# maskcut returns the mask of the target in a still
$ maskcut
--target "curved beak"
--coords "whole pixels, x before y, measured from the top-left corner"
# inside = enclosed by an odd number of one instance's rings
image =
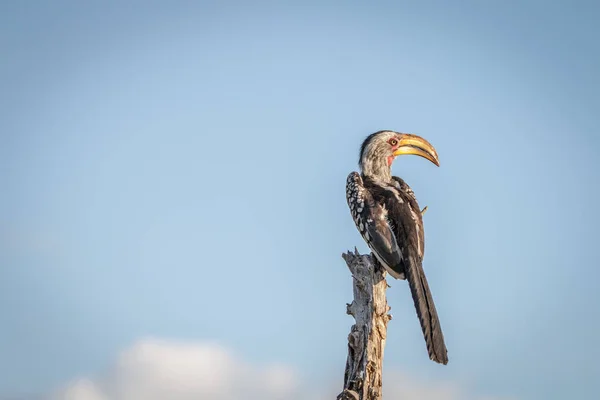
[[[435,149],[428,141],[421,137],[413,134],[401,134],[399,142],[399,147],[393,152],[394,156],[405,155],[415,155],[420,156],[430,161],[439,167],[439,161],[437,153]]]

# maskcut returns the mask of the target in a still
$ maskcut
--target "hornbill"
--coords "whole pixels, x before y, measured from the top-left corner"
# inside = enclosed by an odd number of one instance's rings
[[[361,145],[359,163],[360,173],[352,172],[348,175],[346,186],[347,201],[356,226],[377,260],[392,277],[408,281],[425,340],[430,359],[441,364],[447,364],[448,360],[446,346],[435,306],[422,265],[424,250],[423,211],[419,207],[413,191],[404,180],[391,174],[391,167],[396,155],[417,155],[425,158],[439,167],[439,162],[436,150],[428,141],[416,135],[385,130],[373,133],[366,138]]]

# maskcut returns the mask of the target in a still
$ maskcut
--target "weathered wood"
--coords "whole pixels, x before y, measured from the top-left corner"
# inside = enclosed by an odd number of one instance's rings
[[[356,251],[342,254],[353,277],[353,289],[354,299],[352,303],[347,305],[347,313],[356,319],[348,337],[348,353],[344,379],[344,390],[338,395],[337,400],[382,400],[382,366],[387,330],[387,324],[391,317],[388,313],[390,309],[387,303],[386,296],[387,283],[385,279],[386,272],[378,263],[374,262],[371,255],[362,255]]]

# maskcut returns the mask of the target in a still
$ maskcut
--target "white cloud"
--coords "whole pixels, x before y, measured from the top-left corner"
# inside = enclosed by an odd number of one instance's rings
[[[67,387],[61,393],[56,395],[55,397],[60,399],[69,400],[108,400],[101,391],[95,384],[95,383],[88,379],[80,379]]]
[[[340,389],[332,387],[310,393],[302,392],[311,385],[302,385],[302,379],[291,367],[279,364],[253,365],[246,362],[228,349],[213,343],[187,343],[149,339],[139,342],[121,354],[112,368],[105,376],[96,379],[82,378],[72,382],[51,396],[52,400],[194,400],[200,399],[207,400],[317,400],[334,399]],[[499,398],[473,396],[457,383],[421,381],[399,371],[392,371],[384,375],[384,397],[408,400],[499,400]]]
[[[73,382],[50,397],[56,400],[189,400],[194,399],[227,400],[252,398],[270,400],[289,398],[297,392],[298,375],[290,368],[283,365],[272,365],[258,366],[248,364],[224,347],[211,343],[186,343],[147,339],[139,342],[122,353],[109,373],[105,376],[97,380],[80,379]]]

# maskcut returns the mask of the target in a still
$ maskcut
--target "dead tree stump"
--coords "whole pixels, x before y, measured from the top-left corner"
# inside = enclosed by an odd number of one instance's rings
[[[391,317],[388,313],[390,309],[387,303],[386,296],[387,283],[385,279],[386,271],[369,255],[362,255],[355,249],[354,253],[350,252],[342,254],[353,277],[353,291],[354,299],[352,303],[347,305],[347,313],[356,319],[348,337],[348,354],[344,377],[344,390],[338,395],[337,400],[382,400],[382,366],[387,330],[387,324]]]

